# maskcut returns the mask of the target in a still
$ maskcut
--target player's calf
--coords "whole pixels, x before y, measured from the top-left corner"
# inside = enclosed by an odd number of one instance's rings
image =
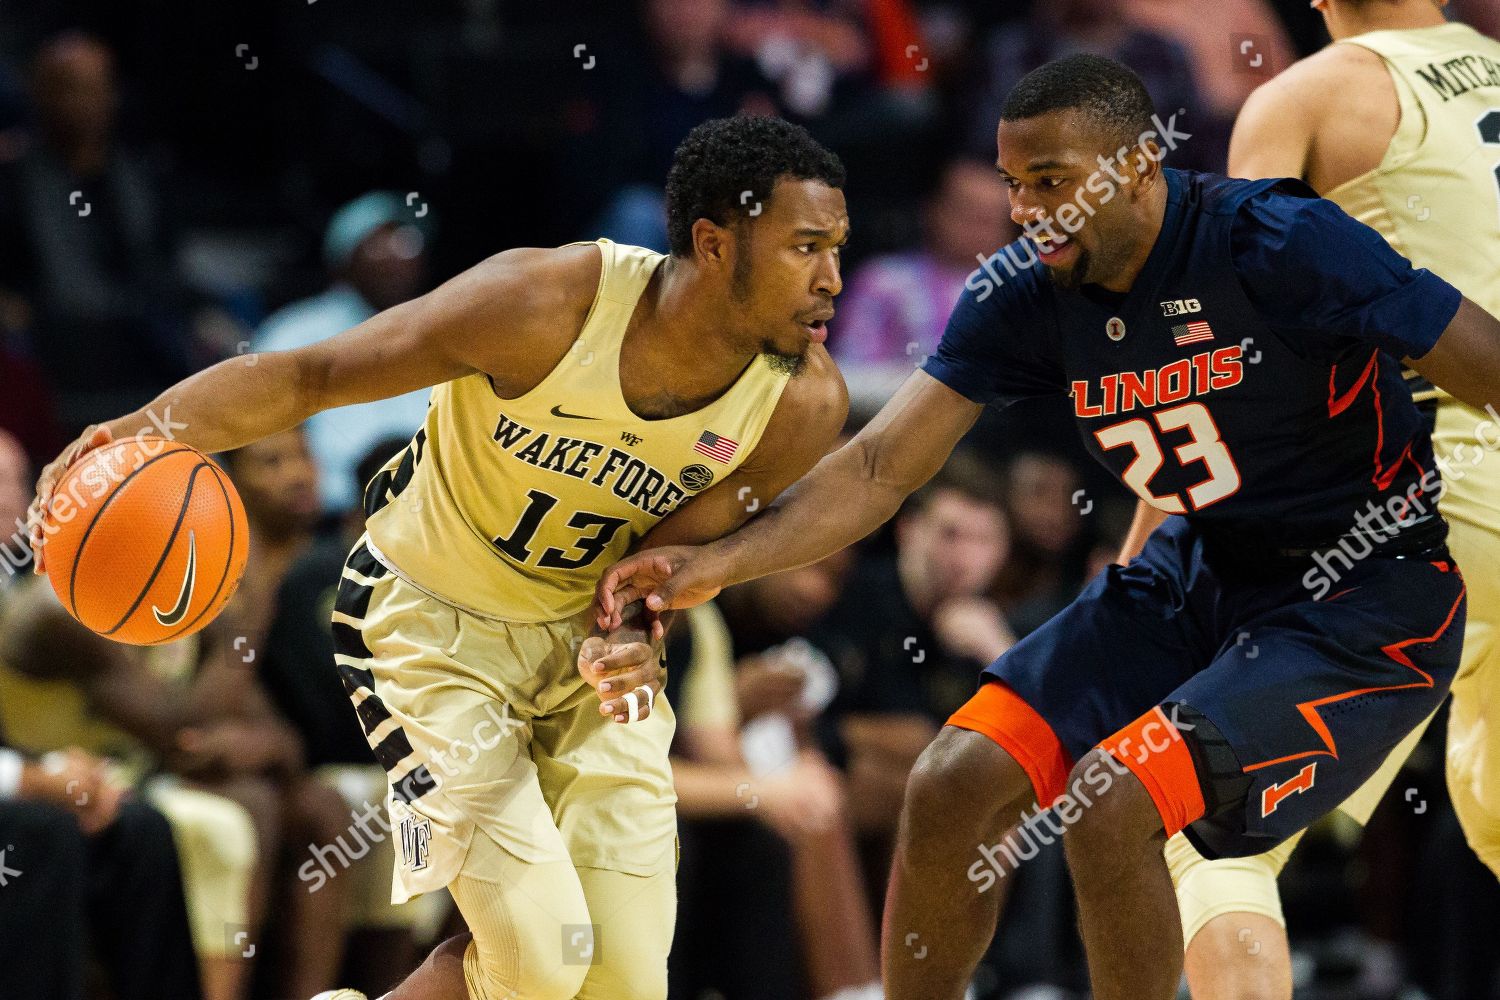
[[[887,996],[893,1000],[961,998],[972,973],[995,931],[1003,883],[976,881],[971,875],[984,847],[1000,843],[1023,809],[1035,800],[1030,780],[1019,764],[995,742],[979,732],[946,726],[917,762],[908,782],[883,926],[882,964]]]
[[[1104,750],[1095,750],[1080,760],[1069,776],[1069,790],[1096,785],[1101,774],[1113,776],[1085,805],[1076,799],[1077,811],[1058,809],[1058,817],[1066,822],[1064,845],[1075,887],[1094,994],[1100,1000],[1168,1000],[1175,995],[1182,967],[1182,941],[1175,894],[1163,853],[1165,840],[1164,823],[1156,801],[1136,774],[1123,768]]]

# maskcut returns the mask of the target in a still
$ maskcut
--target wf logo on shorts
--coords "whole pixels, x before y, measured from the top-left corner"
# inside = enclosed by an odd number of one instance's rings
[[[408,815],[400,821],[400,835],[403,864],[414,871],[424,870],[428,864],[431,824],[427,818],[417,815]]]

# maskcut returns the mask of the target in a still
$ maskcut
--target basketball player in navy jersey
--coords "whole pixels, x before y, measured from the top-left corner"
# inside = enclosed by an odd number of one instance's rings
[[[1440,702],[1457,668],[1464,624],[1464,581],[1446,551],[1429,439],[1400,374],[1400,359],[1473,406],[1500,401],[1500,323],[1299,181],[1241,181],[1162,168],[1163,148],[1183,135],[1157,117],[1141,82],[1122,65],[1079,55],[1038,68],[1009,95],[998,129],[998,168],[1011,190],[1014,219],[1029,232],[972,276],[937,351],[853,441],[825,459],[759,518],[711,545],[647,550],[624,560],[602,578],[595,600],[601,625],[611,625],[620,602],[648,594],[648,608],[689,607],[729,584],[811,562],[866,535],[934,473],[987,404],[1066,393],[1089,450],[1149,505],[1178,516],[1152,534],[1139,559],[1098,575],[1073,604],[986,669],[979,692],[935,739],[910,776],[884,925],[883,974],[892,1000],[958,998],[991,938],[1017,843],[1005,838],[1036,806],[1051,807],[1025,834],[1062,836],[1073,877],[1095,996],[1101,1000],[1169,1000],[1182,971],[1181,929],[1162,843],[1180,830],[1208,857],[1252,855],[1268,849],[1342,802]]]

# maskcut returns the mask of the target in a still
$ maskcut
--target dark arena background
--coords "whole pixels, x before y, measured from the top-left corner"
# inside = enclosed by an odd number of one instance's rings
[[[38,471],[87,425],[138,408],[182,377],[227,358],[315,343],[428,290],[500,250],[607,238],[666,251],[663,183],[675,146],[698,122],[743,112],[797,121],[844,161],[851,233],[827,346],[850,386],[852,435],[936,347],[952,304],[986,256],[1018,235],[993,159],[1002,96],[1031,68],[1078,51],[1106,54],[1132,67],[1183,134],[1167,165],[1223,172],[1235,115],[1254,89],[1329,40],[1307,0],[218,0],[0,0],[0,748],[0,1000],[286,1000],[346,986],[379,997],[463,924],[446,891],[391,905],[391,860],[402,835],[385,817],[385,781],[333,669],[329,615],[344,555],[362,528],[359,491],[423,420],[425,392],[331,415],[219,458],[242,496],[254,541],[247,573],[226,615],[197,636],[157,648],[100,642],[54,612],[44,580],[31,573],[24,521]],[[1088,459],[1062,399],[989,410],[936,483],[872,537],[815,565],[725,590],[716,632],[674,630],[668,648],[679,801],[678,915],[669,968],[671,1000],[878,999],[878,929],[905,779],[918,754],[973,689],[977,670],[1060,609],[1119,552],[1135,499]],[[1468,848],[1446,795],[1442,710],[1364,830],[1339,817],[1312,827],[1280,879],[1298,1000],[1492,1000],[1500,995],[1500,885]],[[974,1000],[1081,1000],[1089,988],[1062,844],[1050,842],[1012,874],[1004,919],[969,989]],[[1447,16],[1500,36],[1500,0],[1451,0]],[[1250,957],[1263,946],[1247,928],[1240,939]]]

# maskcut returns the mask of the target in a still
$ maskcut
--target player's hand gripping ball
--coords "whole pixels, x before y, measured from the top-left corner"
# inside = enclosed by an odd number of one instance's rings
[[[64,472],[50,498],[42,524],[45,570],[55,592],[70,615],[99,635],[130,644],[149,645],[169,642],[201,630],[223,609],[240,581],[248,553],[248,529],[243,504],[225,472],[206,455],[187,445],[156,437],[136,437],[110,442],[84,454]]]

